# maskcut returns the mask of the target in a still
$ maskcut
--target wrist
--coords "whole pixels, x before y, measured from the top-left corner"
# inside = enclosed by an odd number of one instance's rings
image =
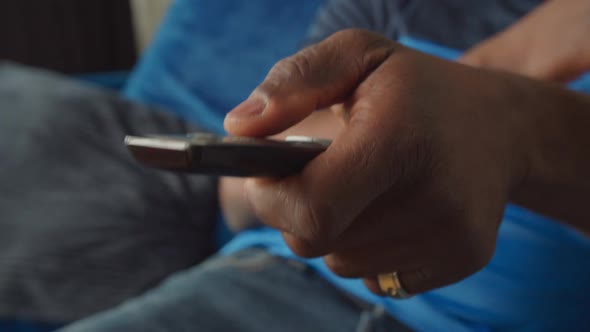
[[[516,103],[514,110],[520,114],[519,125],[514,127],[521,132],[516,134],[515,146],[522,157],[523,167],[511,189],[510,200],[532,210],[563,221],[581,229],[587,230],[589,225],[587,220],[590,216],[587,207],[590,191],[590,137],[588,129],[590,125],[590,98],[565,89],[559,85],[529,80],[523,81],[520,102]]]

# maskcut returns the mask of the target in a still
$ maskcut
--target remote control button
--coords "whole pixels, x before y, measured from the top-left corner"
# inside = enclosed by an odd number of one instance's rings
[[[325,139],[317,138],[306,136],[287,136],[284,140],[288,142],[299,143],[314,143],[319,144],[324,146],[328,146],[331,144],[331,140]]]

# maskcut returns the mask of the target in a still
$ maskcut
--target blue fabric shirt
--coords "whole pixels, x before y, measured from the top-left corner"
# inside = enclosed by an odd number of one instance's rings
[[[590,316],[587,312],[590,305],[590,240],[565,226],[515,206],[508,206],[500,229],[496,254],[488,266],[476,274],[456,284],[402,301],[396,301],[377,297],[368,292],[360,281],[340,278],[331,273],[320,259],[305,261],[336,286],[369,302],[382,304],[392,315],[419,331],[590,331]],[[222,133],[222,121],[224,113],[246,96],[256,85],[275,61],[296,51],[307,34],[306,28],[314,19],[321,2],[314,0],[291,1],[259,0],[244,1],[236,0],[176,0],[154,42],[135,71],[126,90],[129,98],[166,108],[215,132]],[[269,229],[257,229],[240,234],[221,251],[227,253],[253,246],[261,246],[278,255],[297,259],[284,243],[279,233]],[[410,46],[447,59],[454,59],[459,53],[427,42],[405,37],[401,40]],[[590,93],[590,77],[586,75],[570,86]],[[428,16],[419,15],[411,6],[407,9],[427,22]],[[458,47],[467,46],[472,39],[465,37]],[[405,29],[415,36],[422,33]],[[411,4],[425,1],[400,1]],[[456,4],[460,0],[446,0]]]

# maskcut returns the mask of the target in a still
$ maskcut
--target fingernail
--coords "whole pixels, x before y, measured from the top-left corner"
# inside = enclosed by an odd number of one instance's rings
[[[266,106],[265,102],[261,99],[256,97],[251,97],[240,104],[227,114],[226,119],[241,120],[247,119],[259,116],[262,114]]]

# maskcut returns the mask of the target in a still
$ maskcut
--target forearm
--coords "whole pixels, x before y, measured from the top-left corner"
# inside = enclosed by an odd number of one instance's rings
[[[516,188],[511,197],[515,203],[560,220],[590,234],[590,97],[548,85],[523,101],[529,104],[526,116],[529,120],[527,132],[529,133],[528,166],[525,178]]]

